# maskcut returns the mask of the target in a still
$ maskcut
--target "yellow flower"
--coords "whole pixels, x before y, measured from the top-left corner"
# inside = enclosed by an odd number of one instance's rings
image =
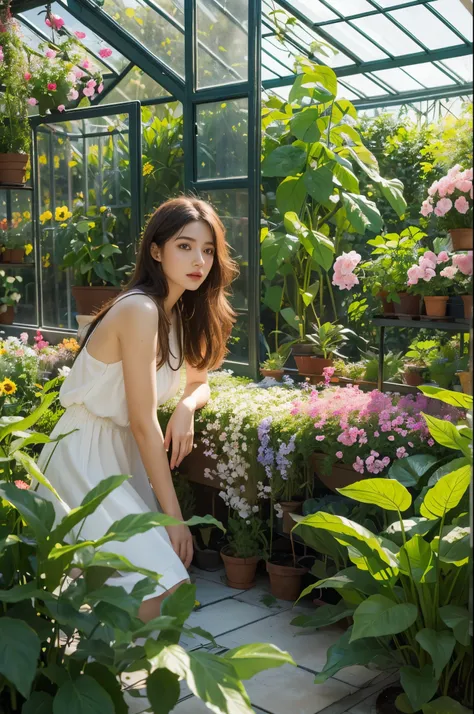
[[[0,394],[3,395],[9,395],[14,394],[17,390],[16,384],[12,381],[10,379],[6,378],[3,382],[0,383]]]
[[[33,250],[33,248],[32,244],[26,244],[24,247],[25,251],[25,255],[28,256]]]
[[[25,211],[24,213],[23,211],[23,218],[26,220],[30,220],[31,216],[31,213],[29,211]]]
[[[0,351],[0,355],[8,353],[7,352],[7,350],[5,348],[1,348]]]
[[[143,176],[146,176],[150,174],[153,170],[153,166],[150,162],[146,162],[143,166],[143,171],[142,169]]]
[[[108,211],[108,207],[106,206],[101,206],[100,209],[100,213],[104,213],[104,212]]]
[[[94,223],[93,221],[88,223],[88,227],[92,229],[96,227],[95,221]]]
[[[46,211],[40,215],[40,222],[43,224],[48,221],[52,219],[53,215],[51,211],[48,210]]]
[[[39,164],[42,165],[47,165],[48,161],[47,160],[46,154],[45,156],[44,154],[39,156]]]
[[[54,158],[54,168],[59,169],[60,165],[60,159],[58,155],[55,155]]]
[[[74,160],[72,160],[68,162],[68,166],[71,167],[72,167],[76,166],[78,162]]]
[[[68,219],[72,216],[72,212],[70,212],[67,206],[63,206],[61,207],[57,207],[55,213],[55,220],[63,222]]]
[[[43,386],[41,384],[35,383],[34,386],[41,390],[43,389]]]
[[[43,267],[46,268],[50,267],[51,264],[49,258],[50,260],[50,253],[48,253],[44,256],[42,256],[42,259]]]
[[[61,223],[60,226],[60,228],[67,228],[68,226],[68,224],[66,223]]]

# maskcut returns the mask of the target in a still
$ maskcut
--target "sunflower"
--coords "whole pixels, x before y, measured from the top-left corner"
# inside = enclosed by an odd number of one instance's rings
[[[57,207],[55,213],[55,220],[58,221],[63,222],[70,218],[72,216],[72,212],[70,212],[67,206],[63,206],[61,207]]]
[[[10,395],[14,394],[17,390],[16,384],[14,382],[7,378],[5,378],[3,382],[0,383],[0,394],[3,395]]]

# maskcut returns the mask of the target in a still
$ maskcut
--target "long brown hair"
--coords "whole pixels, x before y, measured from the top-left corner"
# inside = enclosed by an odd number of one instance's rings
[[[185,291],[177,303],[180,325],[178,332],[180,349],[179,364],[185,362],[198,369],[212,369],[221,364],[227,352],[226,343],[237,315],[229,303],[227,289],[238,273],[237,264],[231,259],[223,224],[210,204],[197,198],[184,196],[166,201],[156,210],[147,223],[138,251],[134,273],[122,292],[139,289],[155,301],[158,309],[158,335],[159,353],[157,357],[157,369],[170,359],[169,339],[170,322],[164,310],[164,301],[168,294],[168,283],[161,264],[152,258],[150,248],[153,243],[161,247],[191,222],[202,221],[210,228],[215,244],[214,262],[207,278],[196,291]],[[81,351],[93,331],[115,303],[112,299],[95,315],[82,342]]]

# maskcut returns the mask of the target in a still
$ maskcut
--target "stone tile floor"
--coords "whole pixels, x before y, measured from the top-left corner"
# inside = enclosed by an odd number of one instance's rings
[[[325,665],[327,649],[340,637],[341,631],[336,625],[317,631],[306,632],[289,624],[299,612],[306,611],[310,605],[294,606],[290,603],[269,598],[268,579],[257,579],[257,585],[249,591],[239,591],[225,586],[224,571],[206,572],[192,568],[191,577],[197,588],[197,598],[201,607],[192,614],[188,624],[202,627],[214,636],[218,645],[216,653],[250,642],[270,642],[289,652],[297,664],[296,668],[289,665],[263,672],[244,683],[256,714],[375,714],[375,700],[378,693],[398,677],[392,672],[382,672],[359,666],[348,667],[322,684],[314,684],[314,675]],[[210,711],[203,703],[192,695],[184,682],[180,700],[174,711],[178,714],[203,714]],[[146,710],[144,700],[129,699],[129,714],[138,714]],[[181,643],[189,650],[210,644],[197,637]],[[127,680],[130,687],[139,689],[144,686],[142,676],[137,672]]]

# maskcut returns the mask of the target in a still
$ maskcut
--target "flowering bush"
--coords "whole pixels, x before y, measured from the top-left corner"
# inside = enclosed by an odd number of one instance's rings
[[[24,79],[24,74],[27,70],[27,62],[20,37],[18,24],[12,17],[8,6],[0,5],[0,85],[2,89],[0,96],[0,154],[11,153],[28,153],[30,145],[30,129],[28,119],[27,89]]]
[[[8,307],[17,304],[21,298],[21,295],[18,291],[18,284],[22,282],[23,278],[20,276],[15,276],[7,275],[3,268],[0,272],[0,314],[5,313]]]
[[[473,194],[473,168],[462,171],[461,166],[457,164],[449,170],[446,176],[432,184],[428,191],[428,198],[423,202],[420,212],[424,217],[434,214],[438,219],[438,225],[444,230],[459,228],[472,228]]]
[[[408,279],[407,285],[415,295],[439,295],[464,294],[469,292],[470,278],[472,274],[472,252],[465,254],[454,255],[450,257],[446,251],[442,251],[437,255],[431,251],[427,251],[419,258],[418,263],[410,267],[407,272]]]
[[[18,211],[13,212],[10,221],[6,218],[0,220],[0,251],[3,252],[7,249],[14,249],[19,248],[25,250],[25,254],[28,255],[33,251],[33,247],[30,241],[32,237],[31,215],[30,211],[26,210],[22,212]]]
[[[292,406],[292,415],[306,414],[313,420],[315,448],[328,455],[324,466],[329,474],[332,465],[338,462],[350,465],[360,474],[383,474],[394,461],[415,453],[430,452],[438,448],[430,436],[422,413],[435,413],[440,417],[450,421],[459,418],[460,412],[452,407],[429,399],[420,394],[415,397],[411,395],[404,396],[382,393],[377,390],[363,392],[356,386],[332,387],[321,392],[312,391],[307,401],[295,400]]]

